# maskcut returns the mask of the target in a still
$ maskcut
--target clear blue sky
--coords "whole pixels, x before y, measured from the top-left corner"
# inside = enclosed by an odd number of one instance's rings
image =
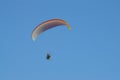
[[[0,42],[0,80],[120,80],[120,0],[1,0],[0,3]],[[53,29],[49,30],[45,32],[38,38],[36,42],[33,42],[31,38],[31,33],[34,28],[40,23],[44,21],[53,18],[60,18],[65,20],[72,26],[72,30],[70,31],[65,27],[57,27]],[[45,58],[47,51],[52,55],[52,59],[48,62]]]

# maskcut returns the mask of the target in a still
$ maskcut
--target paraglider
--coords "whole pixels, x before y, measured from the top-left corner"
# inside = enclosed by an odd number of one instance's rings
[[[32,35],[32,40],[35,41],[40,34],[45,31],[54,27],[62,25],[65,25],[69,28],[67,29],[71,29],[70,25],[64,20],[60,19],[50,19],[52,20],[48,20],[40,24],[33,30]]]
[[[44,22],[43,22],[37,26],[36,27],[32,32],[32,40],[35,41],[40,34],[45,31],[52,28],[63,25],[67,26],[69,30],[70,29],[71,31],[71,28],[69,24],[64,20],[60,19],[51,19],[49,20],[48,20]],[[50,60],[51,56],[49,53],[47,53],[46,58],[48,60]]]

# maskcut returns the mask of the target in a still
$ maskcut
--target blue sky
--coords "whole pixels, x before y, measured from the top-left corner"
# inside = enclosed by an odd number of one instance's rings
[[[0,27],[1,36],[0,43],[0,80],[120,80],[120,0],[0,0],[0,22],[1,20]],[[72,29],[70,32],[66,27],[57,27],[47,31],[40,35],[36,42],[33,42],[31,38],[31,33],[34,28],[40,23],[44,21],[53,18],[60,18],[65,20],[71,25]],[[52,55],[52,59],[48,62],[45,58],[47,51]]]

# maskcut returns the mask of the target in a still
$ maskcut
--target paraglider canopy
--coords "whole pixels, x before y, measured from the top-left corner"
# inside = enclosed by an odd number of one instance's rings
[[[40,34],[45,31],[54,27],[62,25],[65,25],[69,28],[67,29],[71,29],[70,25],[64,20],[60,19],[52,19],[48,20],[40,24],[33,30],[32,35],[32,40],[35,41]]]

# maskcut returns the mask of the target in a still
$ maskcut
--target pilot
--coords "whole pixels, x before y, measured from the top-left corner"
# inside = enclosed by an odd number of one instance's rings
[[[50,60],[51,56],[49,53],[47,53],[46,58],[48,60]]]

